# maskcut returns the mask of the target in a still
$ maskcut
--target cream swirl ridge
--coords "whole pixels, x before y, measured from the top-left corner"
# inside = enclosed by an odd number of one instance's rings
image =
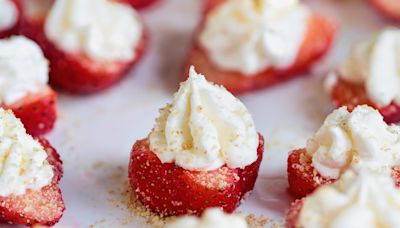
[[[340,108],[329,115],[322,126],[317,132],[314,137],[309,140],[307,144],[307,154],[312,157],[312,165],[322,176],[337,179],[343,171],[349,168],[358,169],[366,169],[382,173],[390,174],[393,167],[400,165],[400,127],[393,125],[388,126],[384,121],[383,118],[378,111],[368,106],[359,106],[349,113],[345,107]]]
[[[182,83],[179,90],[174,96],[173,102],[161,110],[160,116],[157,120],[154,128],[149,137],[151,150],[155,152],[161,161],[165,163],[174,162],[181,167],[190,170],[213,170],[219,168],[225,164],[231,168],[242,168],[253,163],[257,160],[257,148],[260,141],[251,116],[243,104],[223,87],[217,86],[207,82],[204,76],[197,74],[192,66],[190,73],[190,77],[186,82]]]
[[[384,175],[362,171],[358,173],[351,171],[346,171],[338,181],[330,185],[322,186],[314,193],[305,199],[297,224],[300,227],[314,228],[325,227],[339,228],[344,227],[358,227],[373,228],[378,227],[393,228],[400,227],[400,190],[396,189],[393,181],[390,175]]]
[[[285,68],[291,66],[295,61],[302,44],[308,28],[309,9],[303,5],[297,0],[256,0],[252,1],[234,0],[230,0],[223,3],[211,11],[207,17],[203,30],[200,35],[199,42],[209,55],[209,58],[222,69],[227,70],[239,71],[248,76],[258,73],[270,67],[281,68]]]
[[[0,191],[0,196],[5,197],[12,195],[20,195],[25,193],[28,189],[35,190],[40,190],[41,188],[50,184],[54,175],[52,167],[47,160],[47,154],[39,142],[35,140],[31,136],[27,134],[21,122],[10,111],[6,111],[0,108]]]

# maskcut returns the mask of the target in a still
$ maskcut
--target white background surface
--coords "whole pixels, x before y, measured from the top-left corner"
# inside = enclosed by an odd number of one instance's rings
[[[146,56],[126,80],[109,90],[97,95],[86,97],[79,97],[60,95],[59,102],[60,116],[55,130],[48,137],[61,155],[64,162],[65,175],[61,182],[62,189],[67,209],[61,221],[56,227],[139,227],[146,227],[139,218],[133,218],[124,204],[116,207],[115,202],[123,201],[119,193],[123,180],[127,180],[127,168],[131,147],[136,140],[147,136],[158,114],[158,110],[168,102],[178,87],[178,78],[182,74],[183,60],[191,39],[191,34],[198,21],[201,0],[163,0],[159,4],[141,12],[150,31],[151,42]],[[286,167],[287,153],[292,149],[304,146],[308,137],[319,127],[326,115],[333,109],[322,87],[322,77],[331,70],[346,56],[352,43],[365,39],[374,31],[378,30],[389,23],[368,6],[366,1],[348,0],[304,0],[312,7],[337,20],[341,24],[337,40],[333,50],[327,58],[318,65],[308,77],[303,77],[271,88],[240,96],[254,117],[258,129],[266,138],[266,148],[262,165],[254,192],[238,210],[247,213],[253,213],[275,219],[282,218],[292,199],[287,192]]]

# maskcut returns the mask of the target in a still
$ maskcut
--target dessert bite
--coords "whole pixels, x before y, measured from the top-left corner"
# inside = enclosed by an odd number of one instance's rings
[[[256,0],[252,1],[234,0],[206,0],[205,5],[205,16],[198,29],[191,49],[187,57],[185,73],[192,64],[198,71],[206,76],[208,80],[223,86],[233,93],[241,93],[269,86],[289,79],[305,73],[310,69],[313,64],[328,52],[335,36],[336,28],[335,24],[324,16],[312,11],[303,4],[297,0]]]
[[[133,193],[145,207],[162,216],[181,215],[190,214],[201,215],[206,208],[213,207],[218,207],[229,213],[234,211],[245,195],[253,189],[261,162],[264,148],[264,141],[262,135],[258,134],[251,116],[244,105],[224,88],[207,82],[204,76],[198,74],[191,67],[189,79],[182,83],[172,102],[160,110],[160,114],[152,131],[146,139],[139,140],[133,145],[129,166],[129,178]]]
[[[360,43],[355,46],[349,57],[336,73],[330,74],[327,79],[326,84],[331,96],[333,103],[338,107],[347,106],[350,111],[358,105],[366,104],[379,110],[387,123],[394,123],[400,121],[400,74],[398,70],[399,64],[397,60],[400,54],[396,46],[400,45],[400,30],[395,28],[387,28],[365,42]]]
[[[181,217],[170,223],[165,226],[165,228],[206,228],[247,228],[248,226],[245,220],[242,216],[238,215],[230,214],[226,214],[218,208],[208,208],[203,214],[201,218],[193,216],[185,216]]]
[[[42,135],[52,130],[54,126],[57,116],[57,97],[55,92],[47,85],[49,72],[48,63],[38,45],[32,41],[22,36],[15,36],[8,39],[4,39],[0,40],[0,106],[7,109],[11,109],[14,113],[23,123],[28,133],[34,136]]]
[[[65,208],[60,188],[59,187],[59,182],[63,174],[62,162],[56,150],[51,146],[47,140],[40,138],[34,138],[27,134],[21,121],[15,117],[11,111],[6,111],[0,107],[0,156],[1,160],[0,167],[0,220],[4,222],[29,226],[41,225],[46,226],[51,226],[58,222],[62,216]]]
[[[0,0],[0,39],[3,38],[8,37],[10,36],[18,33],[18,25],[20,14],[20,9],[18,5],[18,1],[16,0]]]
[[[391,177],[383,174],[372,173],[367,171],[356,172],[349,170],[344,173],[337,182],[321,187],[312,194],[304,199],[295,201],[287,213],[286,218],[286,228],[293,228],[355,227],[367,227],[376,228],[380,227],[395,228],[400,226],[400,190],[396,188]]]
[[[21,28],[21,33],[35,40],[43,50],[50,63],[50,83],[63,90],[71,93],[86,94],[100,91],[109,87],[124,77],[140,59],[144,51],[146,44],[145,32],[139,16],[133,8],[117,1],[101,0],[84,1],[78,0],[56,0],[53,5],[51,1],[33,12],[31,16],[25,16]]]
[[[160,0],[120,0],[120,1],[130,5],[135,8],[138,9],[144,8],[149,6],[159,1]]]
[[[347,111],[346,106],[336,110],[326,118],[325,122],[317,132],[307,143],[307,148],[295,150],[289,154],[287,169],[288,173],[289,189],[292,194],[297,197],[303,197],[309,194],[322,185],[334,182],[341,176],[341,174],[350,168],[355,170],[364,169],[379,173],[384,173],[388,175],[392,175],[398,186],[400,186],[400,127],[395,125],[387,125],[378,111],[366,105],[357,107],[351,112]]]
[[[385,16],[391,19],[396,20],[400,20],[400,5],[398,1],[396,0],[370,0],[371,4],[380,12]]]

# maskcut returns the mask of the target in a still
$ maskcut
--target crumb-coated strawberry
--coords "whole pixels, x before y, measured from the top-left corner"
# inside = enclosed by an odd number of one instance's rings
[[[300,198],[304,197],[310,194],[319,187],[323,185],[333,183],[335,179],[326,178],[320,175],[317,170],[313,167],[311,157],[307,154],[305,149],[298,149],[300,150],[295,150],[290,153],[288,158],[287,169],[289,186],[289,190],[294,197]],[[400,167],[393,167],[391,175],[396,184],[397,187],[400,187]]]
[[[394,103],[391,104],[385,107],[378,108],[373,102],[368,99],[366,91],[364,86],[355,84],[349,83],[343,80],[339,79],[336,83],[331,90],[331,97],[334,104],[337,107],[347,106],[348,110],[352,111],[356,106],[365,104],[375,108],[379,111],[384,118],[385,122],[390,123],[396,123],[400,121],[400,106]]]
[[[47,226],[51,226],[58,222],[62,216],[65,209],[64,203],[59,185],[59,181],[63,174],[62,167],[62,162],[58,154],[54,148],[50,146],[49,142],[44,139],[38,139],[43,146],[48,155],[47,161],[53,166],[54,175],[52,183],[38,191],[28,190],[24,195],[16,196],[12,195],[7,197],[0,197],[0,220],[8,223],[25,225],[28,226],[40,225]]]
[[[137,9],[144,8],[156,3],[157,2],[161,0],[121,0],[121,1],[130,5]]]
[[[398,1],[399,0],[370,0],[371,4],[379,11],[385,16],[392,19],[396,20],[400,20],[400,5]]]
[[[192,48],[188,54],[183,75],[183,79],[186,79],[189,68],[193,65],[199,73],[206,75],[207,79],[208,80],[223,86],[233,93],[241,93],[270,86],[290,79],[307,72],[313,64],[329,51],[336,33],[336,26],[333,22],[318,14],[314,13],[309,19],[307,32],[295,62],[290,68],[282,70],[270,68],[264,71],[251,76],[242,75],[242,73],[225,71],[218,68],[207,55],[206,51],[195,41]],[[205,11],[208,11],[207,7],[211,7],[207,5]]]
[[[132,150],[129,166],[129,180],[134,193],[138,199],[145,207],[158,214],[165,216],[192,214],[201,215],[204,210],[209,207],[219,207],[228,212],[232,212],[240,203],[245,194],[252,190],[254,186],[262,159],[264,144],[263,136],[259,135],[258,160],[243,169],[232,169],[226,166],[213,171],[189,171],[177,166],[173,163],[162,163],[159,159],[156,154],[150,151],[148,139],[140,140],[135,143]]]
[[[300,198],[305,196],[311,193],[319,186],[325,184],[331,183],[333,180],[325,178],[318,174],[314,168],[311,163],[311,159],[306,153],[305,149],[301,149],[299,150],[295,150],[290,153],[288,159],[287,169],[289,186],[289,191],[296,197]]]
[[[300,215],[300,212],[302,208],[304,201],[305,200],[296,200],[296,201],[292,203],[291,207],[289,209],[286,213],[285,220],[285,227],[288,228],[296,228],[296,224]]]
[[[53,129],[57,116],[57,95],[52,89],[48,87],[44,87],[43,91],[33,94],[29,94],[23,98],[11,105],[4,107],[11,109],[14,113],[23,123],[28,134],[35,136],[42,135],[49,132]]]
[[[51,84],[60,89],[70,93],[83,94],[95,93],[108,88],[122,79],[136,64],[140,60],[146,49],[148,40],[146,32],[143,32],[141,39],[134,50],[131,51],[136,53],[131,61],[95,61],[83,54],[74,54],[68,53],[60,49],[47,38],[43,30],[43,19],[31,21],[26,17],[22,19],[21,26],[21,34],[26,36],[37,42],[42,49],[46,57],[50,63],[50,71],[49,75]]]

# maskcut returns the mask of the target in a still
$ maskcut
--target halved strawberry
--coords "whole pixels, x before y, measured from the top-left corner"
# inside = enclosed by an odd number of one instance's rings
[[[35,41],[39,44],[50,63],[50,84],[68,92],[81,94],[85,94],[97,92],[107,88],[119,81],[126,75],[141,58],[147,46],[147,36],[145,32],[136,48],[131,52],[135,52],[135,58],[130,61],[113,61],[115,62],[105,61],[101,62],[93,60],[83,54],[74,54],[68,53],[60,49],[49,40],[47,38],[43,29],[44,20],[45,16],[38,16],[34,18],[23,17],[21,24],[21,33]]]
[[[159,1],[160,0],[121,0],[121,1],[130,5],[137,9],[144,8],[149,6]]]
[[[222,85],[227,89],[233,93],[241,93],[273,85],[278,83],[295,77],[308,71],[315,62],[328,52],[335,36],[336,31],[336,27],[334,23],[323,16],[315,13],[313,13],[308,22],[308,30],[294,65],[284,70],[271,68],[252,76],[246,76],[239,72],[234,72],[224,71],[220,69],[209,59],[205,50],[203,50],[199,43],[195,41],[186,61],[184,72],[183,79],[187,79],[187,73],[191,65],[194,65],[199,73],[206,75],[207,80]],[[214,6],[206,6],[206,11],[208,11],[207,7],[215,7]],[[211,1],[210,4],[215,2]]]
[[[149,143],[148,139],[140,140],[135,143],[132,150],[129,166],[129,180],[134,193],[141,203],[150,210],[158,214],[165,216],[192,214],[201,215],[206,208],[213,207],[219,207],[228,212],[232,212],[240,203],[245,194],[253,189],[257,176],[263,153],[264,143],[263,137],[259,135],[258,160],[243,169],[234,169],[224,166],[214,171],[189,171],[177,166],[173,163],[162,163],[157,156],[149,148]]]
[[[285,227],[288,228],[296,228],[296,225],[300,215],[300,213],[304,203],[304,200],[296,200],[296,201],[292,203],[291,207],[289,209],[286,213],[285,220]]]
[[[306,196],[313,192],[314,190],[323,185],[333,183],[335,179],[326,178],[321,176],[316,169],[312,165],[311,157],[307,154],[305,149],[293,150],[289,155],[288,160],[287,170],[288,174],[289,190],[294,197],[301,198]],[[397,187],[400,187],[400,167],[394,167],[391,174],[395,182]]]
[[[339,79],[336,84],[332,88],[331,93],[331,97],[334,104],[337,107],[347,106],[348,110],[352,111],[356,106],[365,104],[375,108],[381,113],[384,118],[385,122],[390,123],[396,123],[400,121],[400,105],[393,103],[385,107],[381,108],[377,107],[373,102],[368,99],[364,86],[350,83]]]
[[[0,30],[0,39],[6,38],[19,33],[19,25],[21,13],[21,8],[19,2],[19,0],[11,0],[15,5],[17,9],[19,16],[18,14],[18,19],[16,23],[11,27],[4,30]]]
[[[46,86],[41,92],[33,94],[29,94],[23,98],[11,105],[3,105],[5,108],[10,109],[14,112],[15,116],[19,118],[23,123],[28,134],[35,136],[42,135],[52,130],[54,126],[57,116],[57,98],[56,94],[50,87]]]
[[[300,150],[295,150],[290,153],[288,159],[288,163],[287,167],[289,187],[289,191],[296,197],[300,198],[305,196],[313,192],[317,187],[321,185],[330,183],[335,180],[328,179],[321,176],[314,168],[311,163],[311,159],[306,153],[305,148]]]
[[[392,19],[396,20],[400,20],[400,5],[398,0],[370,0],[371,4],[379,11],[385,16]]]
[[[38,225],[51,226],[58,222],[62,216],[65,209],[65,207],[59,185],[59,181],[63,174],[62,163],[58,154],[54,148],[50,146],[49,142],[44,139],[38,139],[45,149],[48,155],[48,161],[53,167],[54,175],[52,183],[38,191],[28,190],[24,195],[16,196],[12,195],[7,197],[0,197],[0,220],[5,222],[30,226]]]

